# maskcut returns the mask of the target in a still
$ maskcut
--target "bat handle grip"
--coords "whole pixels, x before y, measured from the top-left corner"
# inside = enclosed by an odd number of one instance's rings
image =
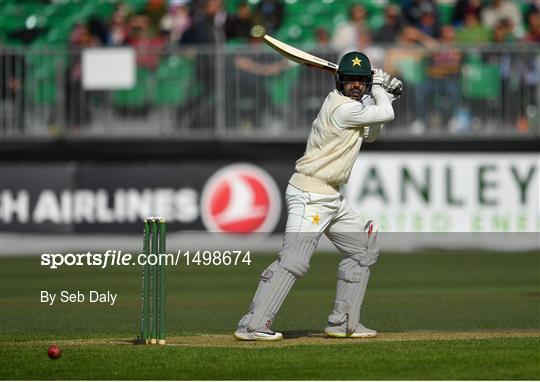
[[[395,90],[391,92],[391,94],[397,96],[401,96],[403,91],[403,87],[399,87],[395,89],[393,89]]]

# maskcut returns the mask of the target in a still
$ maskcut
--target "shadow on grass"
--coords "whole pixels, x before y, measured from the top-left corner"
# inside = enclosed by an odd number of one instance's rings
[[[304,337],[325,337],[324,333],[317,329],[312,329],[308,330],[299,330],[283,331],[282,333],[285,339],[294,339]]]

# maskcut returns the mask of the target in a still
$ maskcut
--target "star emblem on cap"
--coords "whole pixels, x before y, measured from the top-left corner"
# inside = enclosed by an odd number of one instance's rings
[[[312,224],[318,225],[320,221],[320,217],[316,212],[312,217]]]
[[[360,66],[361,66],[362,60],[361,60],[357,57],[355,57],[352,61],[352,65],[353,67],[357,65]]]

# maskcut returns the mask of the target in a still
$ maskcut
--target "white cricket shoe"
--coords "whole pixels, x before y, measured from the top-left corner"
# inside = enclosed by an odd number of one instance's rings
[[[326,335],[330,337],[341,338],[371,338],[377,336],[377,331],[365,327],[359,323],[356,328],[354,332],[348,334],[345,326],[327,326],[324,331]]]
[[[244,341],[278,341],[283,339],[282,333],[277,332],[273,332],[269,330],[253,331],[249,330],[244,327],[240,327],[234,332],[234,336],[237,340]]]

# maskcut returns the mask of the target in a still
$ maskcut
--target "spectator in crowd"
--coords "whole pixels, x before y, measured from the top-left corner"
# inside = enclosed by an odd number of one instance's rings
[[[148,18],[149,28],[155,35],[160,29],[160,23],[163,18],[167,13],[167,3],[166,5],[167,0],[146,0],[146,6],[142,13]]]
[[[420,17],[416,27],[425,34],[434,38],[439,38],[440,34],[440,27],[437,14],[437,10],[436,6],[428,2],[424,2],[420,8]]]
[[[221,44],[225,41],[224,24],[224,18],[222,15],[222,0],[207,0],[206,2],[202,2],[201,5],[202,9],[196,11],[193,22],[190,28],[185,31],[180,41],[180,45],[186,45],[195,44],[193,45],[204,44],[217,45]]]
[[[539,98],[538,90],[540,86],[540,61],[534,51],[530,51],[529,53],[525,53],[524,67],[521,71],[523,78],[522,82],[524,86],[523,97],[523,102],[521,102],[521,115],[518,124],[518,129],[525,132],[534,128],[538,129],[538,116],[540,113],[538,106]],[[537,1],[536,4],[531,4],[526,14],[527,26],[528,30],[522,41],[527,43],[540,44],[540,1]]]
[[[401,0],[402,8],[402,13],[407,24],[415,27],[421,29],[422,19],[426,13],[434,12],[435,16],[435,21],[437,32],[438,34],[439,22],[437,9],[433,0]]]
[[[191,19],[188,0],[171,0],[169,4],[168,12],[163,17],[160,22],[160,29],[167,37],[168,42],[173,45],[175,45],[179,43],[183,34],[191,27]]]
[[[413,122],[417,117],[411,107],[415,101],[415,87],[420,85],[424,81],[425,77],[424,59],[426,55],[426,50],[432,50],[436,48],[438,44],[436,40],[424,34],[417,29],[411,26],[405,26],[399,36],[398,44],[387,50],[386,56],[384,62],[384,71],[393,76],[404,78],[406,97],[407,103],[401,101],[395,105],[397,114],[399,108],[402,121],[407,125]],[[422,131],[422,124],[420,120],[415,126],[418,132]]]
[[[514,32],[515,26],[510,18],[501,18],[497,23],[494,29],[493,36],[493,43],[508,43],[516,41],[516,36],[515,38]]]
[[[500,25],[500,21],[504,19],[509,21],[508,25],[512,25],[511,33],[516,37],[521,35],[523,30],[522,17],[518,2],[503,0],[491,0],[490,4],[482,10],[481,16],[482,24],[489,29],[494,30]]]
[[[523,39],[524,42],[532,43],[536,43],[536,44],[540,43],[540,11],[536,9],[533,9],[527,13],[527,22],[528,30]]]
[[[537,57],[537,55],[532,52],[527,53],[522,61],[523,65],[521,74],[522,78],[522,88],[523,88],[521,96],[522,101],[518,103],[518,107],[520,107],[517,125],[518,130],[525,132],[534,128],[537,132],[540,127],[538,118],[540,111],[538,107],[539,97],[538,91],[540,84],[540,62]]]
[[[160,36],[155,36],[150,28],[150,20],[147,15],[142,14],[131,17],[129,32],[127,39],[127,43],[136,49],[136,58],[137,66],[152,70],[156,69],[160,59],[161,48],[163,47],[163,40]]]
[[[480,22],[478,13],[473,10],[469,10],[464,16],[463,26],[456,31],[456,42],[463,43],[469,43],[473,44],[478,43],[488,43],[491,39],[492,34],[490,30],[483,26]]]
[[[314,34],[316,46],[323,48],[328,48],[330,45],[330,35],[327,29],[323,27],[320,27],[316,28]]]
[[[215,74],[216,70],[214,57],[210,54],[215,50],[215,47],[223,44],[225,40],[223,4],[221,0],[208,0],[201,3],[202,9],[196,11],[192,25],[182,36],[180,43],[181,46],[200,45],[205,45],[210,49],[199,51],[195,57],[195,61],[197,77],[195,86],[200,87],[200,91],[198,96],[192,98],[182,106],[178,112],[178,117],[179,125],[187,124],[201,128],[213,127],[215,122],[214,93],[216,86],[216,82]]]
[[[251,29],[253,25],[253,18],[251,10],[249,4],[245,2],[242,2],[237,5],[236,13],[228,16],[225,25],[225,31],[227,40],[234,39],[243,39],[248,40],[251,35]]]
[[[334,76],[330,75],[326,72],[305,66],[301,66],[298,79],[294,91],[295,97],[298,101],[298,114],[295,116],[300,120],[294,125],[301,126],[308,126],[315,117],[320,109],[321,102],[325,99],[331,89],[335,88],[335,81]],[[315,31],[316,46],[309,53],[319,57],[323,57],[332,62],[338,62],[339,57],[334,51],[330,49],[330,37],[328,31],[323,28],[317,28]]]
[[[516,55],[504,49],[498,49],[496,48],[486,54],[486,62],[499,67],[500,74],[501,94],[504,95],[504,102],[501,102],[497,111],[501,118],[502,125],[506,127],[515,127],[521,107],[521,96],[522,78],[525,63],[523,55]],[[509,18],[502,18],[498,22],[493,33],[493,42],[497,44],[510,43],[516,41],[514,33],[514,26],[512,22]]]
[[[395,5],[391,4],[385,8],[385,17],[383,26],[374,34],[373,38],[374,42],[388,44],[394,42],[397,36],[399,36],[402,26],[401,13],[400,8]]]
[[[110,34],[108,26],[100,17],[94,15],[89,18],[87,23],[89,31],[89,33],[99,41],[99,44],[104,46],[109,44]]]
[[[471,16],[473,13],[479,21],[480,20],[482,8],[483,7],[482,0],[458,0],[454,8],[452,16],[452,23],[455,27],[459,27],[464,26],[466,22],[466,18]]]
[[[285,13],[285,6],[281,0],[262,0],[257,5],[254,18],[255,24],[262,25],[264,26],[267,33],[271,34],[275,32],[279,29],[282,24]]]
[[[70,47],[76,52],[72,56],[72,60],[67,68],[65,82],[65,112],[66,126],[77,129],[86,125],[91,121],[91,117],[89,101],[89,93],[82,88],[82,67],[80,53],[81,49],[89,47],[94,47],[99,45],[99,41],[96,37],[92,36],[87,25],[81,23],[75,25],[71,33],[69,43]]]
[[[25,125],[25,108],[24,89],[26,74],[25,55],[21,52],[2,49],[2,42],[0,38],[0,128],[2,132],[6,132],[15,130],[20,133],[24,133]]]
[[[516,127],[524,132],[529,126],[527,120],[527,109],[536,109],[537,95],[538,87],[540,84],[540,70],[536,54],[524,52],[517,55],[510,52],[502,51],[503,52],[496,51],[489,54],[487,58],[488,63],[499,65],[501,76],[501,92],[504,96],[505,102],[501,103],[498,112],[501,118],[502,125],[505,127]],[[506,18],[502,18],[495,27],[494,38],[494,43],[505,43],[517,41],[514,32],[515,29],[510,19]],[[532,24],[530,14],[528,19],[530,28],[536,28],[536,37],[538,34],[538,15],[532,17]],[[523,37],[526,40],[532,38],[531,31]]]
[[[246,128],[261,127],[264,115],[273,112],[265,81],[268,77],[275,76],[290,68],[290,62],[275,54],[264,49],[261,38],[251,37],[249,41],[249,46],[240,51],[233,59],[231,69],[226,77],[227,83],[226,88],[228,92],[226,99],[227,125],[234,125]]]
[[[528,4],[526,14],[527,15],[531,12],[537,11],[540,12],[540,0],[525,0]]]
[[[118,10],[113,13],[109,26],[109,45],[116,46],[121,46],[127,44],[128,32],[128,26],[126,22],[126,13],[120,10]]]
[[[407,26],[402,31],[395,46],[388,50],[385,60],[384,71],[393,76],[402,77],[406,80],[414,73],[407,73],[409,66],[417,73],[425,54],[422,48],[433,49],[437,48],[438,44],[436,40],[424,34],[419,30],[411,26]],[[406,63],[407,68],[404,67]]]
[[[373,68],[381,68],[384,64],[385,53],[385,49],[377,45],[373,44],[372,37],[371,33],[367,30],[358,36],[359,40],[358,45],[362,47],[362,52],[370,58],[370,62]]]
[[[331,37],[325,28],[316,28],[314,38],[318,48],[310,52],[336,62],[343,53],[352,50],[362,50],[369,56],[374,67],[383,67],[390,75],[404,78],[407,100],[395,106],[414,110],[415,114],[397,110],[401,120],[413,122],[418,131],[424,130],[430,121],[424,117],[433,112],[440,117],[441,124],[447,124],[453,119],[452,110],[460,106],[459,77],[462,58],[459,51],[447,45],[440,47],[437,38],[444,44],[465,43],[469,44],[522,42],[540,44],[540,0],[456,0],[451,20],[453,27],[441,26],[437,5],[440,0],[400,0],[401,7],[390,0],[384,10],[384,25],[374,33],[370,33],[364,1],[358,0],[348,8],[348,20],[338,26]],[[224,79],[228,86],[238,86],[238,99],[227,97],[235,109],[239,99],[256,101],[256,110],[272,113],[267,107],[271,102],[263,85],[271,75],[282,73],[288,68],[285,61],[261,52],[261,40],[250,37],[253,25],[263,25],[268,33],[273,33],[281,27],[287,3],[282,0],[239,1],[234,15],[225,14],[223,0],[147,0],[142,14],[130,15],[130,1],[121,1],[107,24],[94,15],[84,24],[77,24],[70,33],[69,46],[77,51],[81,48],[106,45],[117,46],[130,45],[136,49],[138,66],[152,71],[158,67],[164,39],[157,35],[157,30],[166,33],[169,44],[184,46],[207,45],[195,53],[196,78],[192,79],[198,93],[177,112],[182,123],[200,127],[215,126],[215,95],[217,70],[214,50],[230,39],[245,39],[249,44],[247,49],[258,54],[242,53],[225,64],[235,75]],[[487,65],[497,65],[500,69],[502,93],[507,100],[500,111],[506,125],[514,126],[519,114],[522,118],[528,105],[534,105],[540,80],[540,70],[533,54],[514,55],[499,47],[483,52],[482,59]],[[10,123],[18,129],[24,129],[24,56],[4,56],[0,58],[0,101],[4,111],[13,108],[14,113],[0,113],[0,127]],[[91,121],[88,94],[82,87],[80,55],[74,54],[65,72],[65,119],[68,126],[82,127]],[[299,70],[299,86],[294,90],[299,101],[299,110],[309,119],[313,118],[310,104],[316,109],[326,94],[327,83],[333,82],[332,76],[302,66]],[[260,125],[263,112],[249,113],[241,110],[241,119],[248,125]],[[378,43],[399,43],[385,51],[378,48]],[[530,5],[523,21],[521,1]],[[4,69],[22,66],[22,73]],[[335,50],[335,58],[330,54],[326,47]],[[410,115],[422,117],[415,122]]]
[[[331,42],[332,48],[341,55],[342,55],[349,51],[360,50],[363,48],[358,46],[359,38],[359,34],[364,32],[368,29],[367,20],[367,13],[364,7],[360,4],[352,4],[349,9],[349,20],[338,25],[333,35]]]
[[[425,126],[423,125],[435,120],[438,125],[433,127],[441,128],[448,125],[452,117],[458,108],[460,100],[459,76],[461,69],[462,54],[459,49],[452,47],[452,45],[455,41],[455,33],[454,28],[448,25],[442,27],[440,41],[443,45],[436,51],[428,56],[427,69],[427,78],[416,87],[416,110],[418,129],[423,130]]]

